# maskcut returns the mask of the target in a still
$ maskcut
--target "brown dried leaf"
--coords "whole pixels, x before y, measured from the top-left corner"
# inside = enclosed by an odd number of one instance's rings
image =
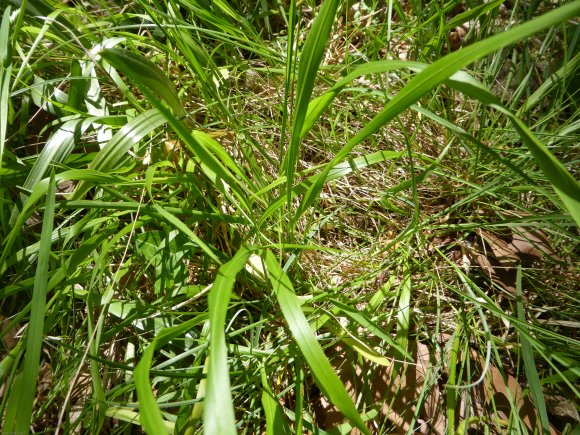
[[[362,394],[366,397],[370,397],[377,403],[382,403],[381,415],[390,421],[397,429],[397,433],[405,434],[412,428],[416,433],[433,434],[444,434],[446,426],[445,413],[438,385],[434,384],[419,414],[420,418],[414,429],[410,426],[423,385],[432,365],[430,361],[431,354],[428,347],[422,343],[418,343],[411,352],[415,357],[415,364],[409,364],[404,368],[397,369],[397,373],[393,372],[393,365],[388,367],[373,365],[364,368],[357,364],[353,367],[348,357],[332,359],[343,363],[335,367],[340,378],[354,401]],[[320,427],[327,429],[336,427],[345,421],[343,415],[322,396],[320,402],[315,405],[315,417]],[[340,345],[333,350],[338,354],[344,354],[346,349]],[[350,434],[359,434],[356,428]]]
[[[518,412],[519,417],[524,423],[530,432],[533,433],[538,424],[535,407],[529,395],[524,393],[524,391],[514,376],[506,372],[505,379],[498,368],[492,365],[489,369],[488,373],[483,382],[471,390],[466,390],[462,408],[463,414],[460,414],[460,418],[465,416],[466,399],[469,394],[470,398],[469,403],[471,404],[470,415],[491,416],[498,420],[509,421],[513,410],[510,404],[510,397]],[[473,350],[470,358],[481,368],[484,364],[483,357]],[[504,427],[497,426],[492,433],[503,433]],[[559,432],[552,426],[550,426],[550,434],[558,434]]]
[[[565,422],[580,423],[580,416],[575,404],[572,401],[568,400],[562,396],[554,395],[544,395],[546,403],[549,413],[561,420]]]
[[[558,261],[562,260],[556,255],[551,247],[548,239],[543,231],[535,230],[531,230],[525,227],[516,227],[510,244],[513,251],[515,253],[522,259],[528,258],[535,259],[541,259],[544,254]]]
[[[480,230],[480,234],[490,247],[495,258],[499,261],[502,266],[507,267],[514,267],[519,263],[519,258],[515,252],[513,247],[507,242],[493,233],[486,231]]]

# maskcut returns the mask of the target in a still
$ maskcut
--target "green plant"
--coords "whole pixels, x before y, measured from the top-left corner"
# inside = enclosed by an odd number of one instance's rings
[[[579,125],[576,87],[579,2],[543,5],[462,2],[294,1],[235,2],[195,0],[144,0],[128,5],[102,0],[71,7],[58,1],[15,1],[3,11],[0,33],[0,310],[4,351],[0,363],[0,381],[5,387],[0,402],[4,431],[129,432],[134,424],[150,433],[323,432],[387,433],[393,430],[461,433],[483,423],[495,431],[572,430],[572,423],[551,413],[548,397],[562,397],[576,407],[579,343],[570,332],[578,325],[578,296],[574,283],[580,213],[580,184],[574,179]]]

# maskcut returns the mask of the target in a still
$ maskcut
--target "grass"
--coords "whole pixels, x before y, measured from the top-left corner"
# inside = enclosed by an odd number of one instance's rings
[[[522,2],[274,1],[141,0],[130,4],[104,0],[72,4],[46,0],[12,1],[4,7],[0,32],[0,404],[3,431],[65,433],[404,433],[573,433],[578,424],[578,232],[580,220],[580,186],[578,182],[578,1]]]

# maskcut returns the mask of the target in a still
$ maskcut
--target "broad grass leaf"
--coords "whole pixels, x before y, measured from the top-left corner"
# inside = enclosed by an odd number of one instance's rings
[[[181,335],[193,327],[207,320],[207,316],[203,314],[174,327],[163,329],[158,333],[146,349],[135,369],[134,373],[139,409],[140,422],[144,430],[150,434],[161,435],[171,433],[168,423],[162,416],[151,388],[149,376],[155,350],[164,346],[172,339]]]
[[[165,100],[173,112],[175,116],[180,117],[185,116],[185,112],[182,107],[175,87],[164,72],[156,65],[143,56],[134,53],[130,51],[116,48],[109,48],[100,51],[100,55],[111,65],[116,69],[122,72],[140,87],[145,87],[158,96]]]
[[[36,161],[29,173],[23,185],[24,190],[31,190],[45,177],[49,167],[63,162],[72,152],[76,143],[84,132],[89,128],[94,121],[98,121],[98,118],[92,118],[82,119],[78,118],[66,122],[53,133],[43,148]],[[11,223],[14,223],[16,209],[11,217]],[[22,193],[20,198],[24,201],[28,195]]]
[[[411,276],[407,266],[405,270],[403,279],[400,285],[399,301],[398,305],[397,322],[397,328],[396,341],[401,348],[406,350],[408,347],[411,310]]]
[[[267,268],[270,281],[282,312],[294,339],[312,372],[313,377],[321,390],[329,399],[343,414],[346,418],[364,434],[370,433],[342,383],[328,360],[307,321],[289,278],[283,271],[272,251],[267,251],[263,258]]]
[[[300,55],[297,83],[297,96],[293,122],[293,131],[290,145],[285,156],[283,175],[287,175],[287,193],[289,199],[293,181],[294,173],[299,154],[300,136],[317,74],[334,21],[338,5],[338,0],[324,0],[305,42]]]
[[[406,86],[357,134],[344,146],[328,164],[314,184],[308,189],[293,219],[294,223],[313,202],[317,200],[324,184],[328,171],[347,156],[353,148],[385,125],[460,69],[481,58],[495,51],[576,16],[580,13],[580,2],[574,2],[562,6],[543,15],[500,34],[496,35],[447,55],[430,65],[408,82]]]
[[[9,5],[4,12],[0,26],[0,172],[2,167],[4,152],[4,144],[7,132],[9,101],[9,94],[10,80],[12,68],[11,49],[9,34],[10,30],[10,13],[11,9]]]
[[[9,394],[9,401],[17,401],[18,403],[13,429],[5,426],[4,430],[16,433],[28,433],[31,423],[33,407],[36,396],[36,386],[40,365],[40,358],[44,334],[44,326],[47,290],[49,266],[49,261],[51,253],[51,238],[54,222],[56,184],[53,172],[49,181],[40,242],[31,306],[30,317],[26,334],[26,351],[24,359],[23,369],[18,388],[19,394]],[[13,423],[8,421],[8,427]]]
[[[125,125],[117,132],[97,154],[88,166],[89,169],[104,172],[112,170],[127,157],[127,152],[132,148],[138,146],[141,140],[166,122],[163,116],[157,109],[153,109],[140,114]],[[72,199],[79,199],[83,197],[92,186],[85,182],[80,182],[71,198]]]
[[[248,248],[242,247],[230,261],[221,266],[208,298],[210,322],[210,337],[209,362],[204,414],[204,432],[208,434],[236,434],[235,418],[230,386],[225,336],[226,316],[233,287],[236,280],[236,276],[244,267],[250,254]]]

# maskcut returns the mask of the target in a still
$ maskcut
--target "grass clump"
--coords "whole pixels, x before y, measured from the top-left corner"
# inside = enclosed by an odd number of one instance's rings
[[[580,218],[580,187],[577,181],[578,105],[578,2],[396,2],[327,0],[319,2],[140,1],[128,4],[105,0],[73,3],[51,1],[13,2],[4,8],[0,30],[0,314],[2,343],[0,411],[5,432],[126,433],[139,429],[149,433],[391,433],[544,432],[571,433],[578,424],[578,334],[577,247]]]

